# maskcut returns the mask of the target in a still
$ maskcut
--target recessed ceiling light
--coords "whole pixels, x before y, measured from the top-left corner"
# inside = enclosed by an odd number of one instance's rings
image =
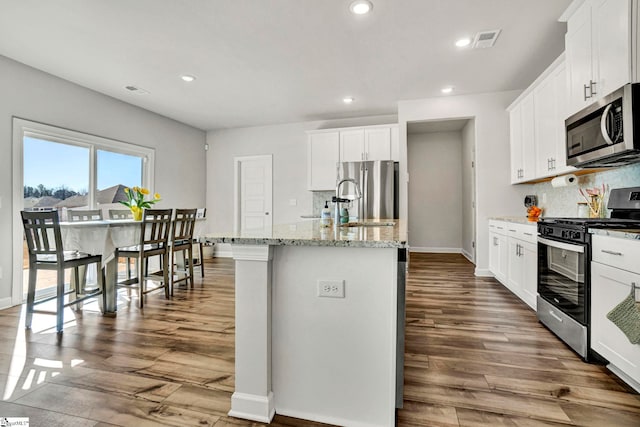
[[[373,5],[370,1],[366,0],[357,0],[353,2],[352,2],[350,6],[350,9],[352,13],[360,15],[365,14],[371,11],[373,7]]]
[[[471,44],[471,39],[469,38],[463,38],[456,41],[455,44],[458,47],[465,47]]]
[[[345,104],[350,104],[354,102],[355,99],[352,97],[346,97],[342,99]]]
[[[448,86],[441,89],[441,92],[444,94],[449,94],[453,92],[454,88],[452,86]]]
[[[196,78],[195,76],[191,75],[189,75],[185,74],[180,76],[183,81],[188,82],[193,82]]]

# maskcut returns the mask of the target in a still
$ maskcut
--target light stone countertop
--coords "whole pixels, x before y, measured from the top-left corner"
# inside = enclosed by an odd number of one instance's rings
[[[619,238],[636,240],[640,240],[640,229],[606,229],[590,228],[589,231],[592,234],[597,235],[614,237]]]
[[[490,217],[489,219],[491,220],[508,222],[535,226],[537,225],[537,222],[529,221],[526,216],[512,216],[508,217]]]
[[[322,246],[345,247],[392,248],[408,248],[408,243],[406,227],[400,220],[377,220],[365,221],[369,223],[382,223],[395,222],[394,226],[358,226],[321,228],[319,220],[308,220],[290,224],[274,225],[271,233],[263,234],[247,231],[241,233],[227,232],[214,232],[208,233],[204,236],[207,242],[255,245]]]

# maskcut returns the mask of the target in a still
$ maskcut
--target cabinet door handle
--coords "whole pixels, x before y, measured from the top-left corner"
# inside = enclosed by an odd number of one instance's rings
[[[512,229],[509,229],[508,231],[510,232],[514,232],[515,234],[516,230]]]
[[[606,253],[612,255],[619,256],[623,256],[623,253],[602,249],[601,252]]]
[[[588,85],[584,84],[584,91],[583,96],[584,94],[584,99],[585,101],[590,98],[591,98],[592,95],[587,95],[587,89],[591,90],[590,89],[590,85]]]
[[[529,236],[533,236],[533,233],[530,233],[526,232],[522,234]]]
[[[596,95],[597,93],[595,89],[597,82],[590,80],[590,86],[589,84],[591,96]]]

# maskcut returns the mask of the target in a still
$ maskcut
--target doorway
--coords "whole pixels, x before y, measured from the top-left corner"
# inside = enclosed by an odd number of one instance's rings
[[[446,253],[460,253],[475,264],[475,120],[471,118],[414,122],[407,123],[407,147],[408,169],[410,180],[408,185],[409,219],[409,243],[412,251],[417,252]]]
[[[273,223],[272,206],[272,155],[234,157],[234,231],[237,233],[249,230],[257,234],[266,234],[271,232]]]

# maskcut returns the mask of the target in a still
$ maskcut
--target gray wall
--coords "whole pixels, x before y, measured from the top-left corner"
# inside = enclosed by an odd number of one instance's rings
[[[6,306],[11,295],[12,267],[15,262],[22,262],[12,257],[12,224],[20,220],[14,214],[12,198],[12,116],[148,147],[155,148],[155,188],[164,198],[158,207],[190,207],[203,206],[205,197],[206,165],[204,154],[205,132],[117,100],[0,56],[0,158],[0,266],[2,273],[0,280],[0,307]]]
[[[411,249],[416,251],[461,252],[462,241],[462,136],[460,131],[414,134],[407,136],[408,169],[410,178],[409,185],[409,242]]]

